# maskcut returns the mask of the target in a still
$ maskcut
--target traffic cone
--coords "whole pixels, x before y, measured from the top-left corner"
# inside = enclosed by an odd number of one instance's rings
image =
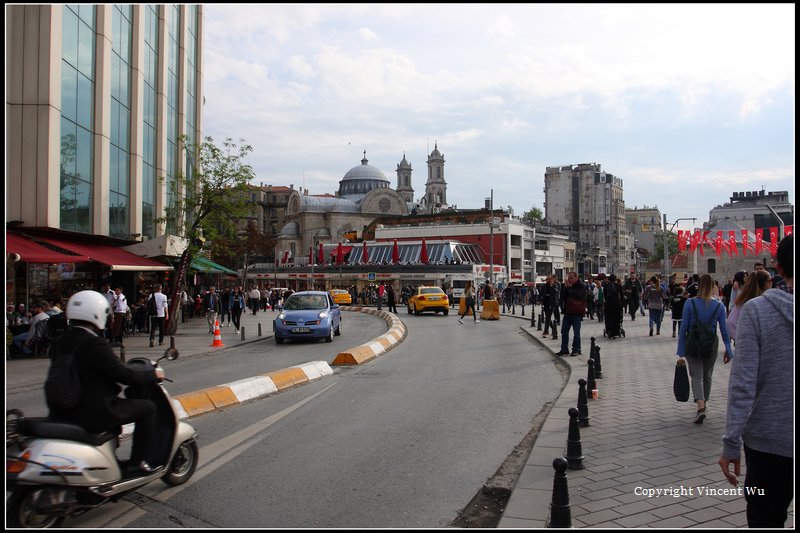
[[[219,322],[218,320],[215,320],[215,327],[213,343],[209,346],[214,347],[224,347],[221,337]]]

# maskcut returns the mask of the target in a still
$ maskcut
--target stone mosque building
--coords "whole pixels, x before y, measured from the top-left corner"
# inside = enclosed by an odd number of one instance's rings
[[[311,248],[316,258],[318,243],[325,244],[343,242],[347,234],[360,231],[380,216],[393,216],[424,213],[435,213],[447,207],[446,184],[444,173],[445,160],[435,142],[435,148],[427,158],[428,174],[424,196],[414,202],[414,190],[411,183],[412,168],[405,156],[397,166],[397,188],[392,190],[390,181],[381,170],[369,164],[365,151],[360,164],[347,171],[339,183],[339,188],[335,195],[309,195],[307,189],[293,192],[289,195],[286,213],[286,223],[277,238],[275,256],[281,260],[288,256],[288,261],[297,264],[306,264]]]

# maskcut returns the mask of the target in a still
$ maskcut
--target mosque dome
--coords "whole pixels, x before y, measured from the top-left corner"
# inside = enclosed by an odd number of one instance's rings
[[[381,170],[368,164],[365,152],[364,157],[361,161],[361,165],[356,166],[350,169],[344,176],[340,182],[339,196],[363,195],[377,188],[389,188],[390,182]]]

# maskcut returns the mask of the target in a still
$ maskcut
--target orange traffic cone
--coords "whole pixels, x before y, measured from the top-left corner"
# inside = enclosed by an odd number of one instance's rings
[[[215,327],[213,343],[209,346],[214,347],[224,347],[221,337],[219,322],[218,320],[215,320]]]

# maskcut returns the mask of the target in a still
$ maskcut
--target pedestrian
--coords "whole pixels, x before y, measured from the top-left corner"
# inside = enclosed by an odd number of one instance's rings
[[[204,302],[204,306],[210,334],[215,334],[215,325],[217,317],[221,310],[221,301],[220,297],[216,292],[215,287],[211,286],[208,293],[205,295]]]
[[[648,282],[643,294],[643,300],[646,300],[649,313],[649,336],[653,336],[653,327],[656,326],[656,335],[660,335],[660,330],[662,321],[664,302],[664,298],[667,294],[660,285],[658,277],[654,275]]]
[[[577,356],[581,354],[581,342],[580,333],[582,320],[586,310],[586,288],[579,278],[575,271],[568,273],[561,296],[561,305],[563,313],[563,323],[561,326],[561,351],[555,355],[566,355]],[[573,332],[572,349],[571,353],[567,351],[569,343],[569,332],[571,328]]]
[[[220,315],[219,319],[221,327],[225,327],[225,320],[227,316],[227,326],[230,327],[232,319],[230,305],[232,289],[229,287],[223,290],[220,296]]]
[[[693,298],[698,295],[699,279],[699,274],[694,273],[688,283],[686,288],[687,298]]]
[[[237,335],[239,334],[241,316],[245,308],[245,301],[241,286],[235,286],[229,297],[229,308],[234,328]]]
[[[769,273],[765,270],[758,270],[748,274],[745,279],[744,285],[739,292],[727,319],[729,333],[735,344],[737,333],[738,321],[743,305],[750,300],[762,295],[767,290],[772,288],[772,279]],[[726,357],[725,364],[729,360],[726,353]]]
[[[382,281],[379,286],[377,290],[377,309],[380,310],[382,309],[382,304],[383,300],[386,290],[384,282]]]
[[[186,323],[187,313],[191,319],[191,310],[190,301],[186,285],[184,286],[181,292],[180,298],[181,300],[181,322]]]
[[[468,281],[464,291],[465,303],[465,309],[464,314],[461,315],[459,319],[459,324],[463,324],[463,319],[471,310],[474,318],[474,323],[481,322],[477,317],[475,306],[475,290],[473,286],[472,281]]]
[[[723,304],[714,298],[714,279],[708,274],[703,274],[698,281],[698,296],[690,300],[684,307],[681,326],[678,338],[677,355],[685,358],[688,365],[693,397],[697,407],[697,413],[695,419],[695,424],[702,424],[707,415],[707,404],[710,394],[713,371],[718,355],[718,337],[716,333],[718,325],[727,353],[733,354],[727,327],[726,313]],[[686,355],[686,341],[688,333],[696,322],[701,322],[707,324],[715,334],[713,345],[709,353]]]
[[[608,338],[615,338],[621,336],[621,324],[624,306],[622,288],[617,279],[615,274],[610,274],[608,280],[603,287],[604,309],[605,332]]]
[[[163,294],[161,285],[157,284],[154,291],[148,299],[148,303],[152,299],[152,304],[148,306],[150,318],[150,342],[154,340],[156,327],[158,328],[159,334],[159,345],[163,345],[164,333],[164,325],[169,316],[168,302],[165,294]]]
[[[670,300],[670,305],[672,316],[672,338],[676,337],[676,327],[679,331],[682,320],[682,316],[685,303],[687,300],[685,293],[685,288],[681,286],[676,286],[674,295]]]
[[[631,273],[624,285],[624,292],[627,298],[629,314],[631,315],[631,320],[635,320],[637,310],[641,310],[641,315],[644,316],[644,310],[640,309],[641,295],[643,291],[642,286],[635,273]]]
[[[396,299],[396,295],[394,290],[393,285],[389,285],[387,292],[387,300],[388,308],[389,312],[397,314]]]
[[[602,284],[600,280],[596,280],[595,283],[594,295],[595,299],[595,308],[597,316],[598,322],[603,323],[605,314],[604,296],[604,292],[602,288]]]
[[[723,440],[723,449],[718,462],[727,480],[734,486],[739,484],[741,449],[743,444],[746,463],[745,490],[747,523],[749,528],[783,528],[787,518],[787,509],[794,497],[794,416],[795,412],[794,395],[794,298],[792,293],[773,288],[744,304],[738,321],[737,350],[731,370],[729,382],[726,431]],[[793,235],[781,239],[778,246],[775,265],[789,287],[793,287]],[[732,464],[735,471],[729,472]]]
[[[121,287],[116,287],[114,290],[113,302],[110,309],[113,311],[112,332],[112,342],[124,343],[123,334],[126,317],[129,310],[126,298]]]
[[[32,316],[27,326],[27,330],[21,332],[13,337],[14,344],[20,352],[27,355],[32,354],[31,348],[37,340],[36,335],[37,323],[49,320],[50,317],[44,312],[44,302],[37,302],[31,305],[32,312]]]
[[[559,305],[557,293],[554,284],[554,276],[548,274],[546,281],[541,290],[542,311],[544,315],[544,322],[545,324],[542,336],[547,337],[550,330],[552,315],[555,308]],[[555,332],[555,325],[553,325],[553,332]]]
[[[250,306],[252,315],[256,317],[258,309],[261,295],[260,296],[260,291],[257,286],[253,286],[248,294],[248,302]]]

